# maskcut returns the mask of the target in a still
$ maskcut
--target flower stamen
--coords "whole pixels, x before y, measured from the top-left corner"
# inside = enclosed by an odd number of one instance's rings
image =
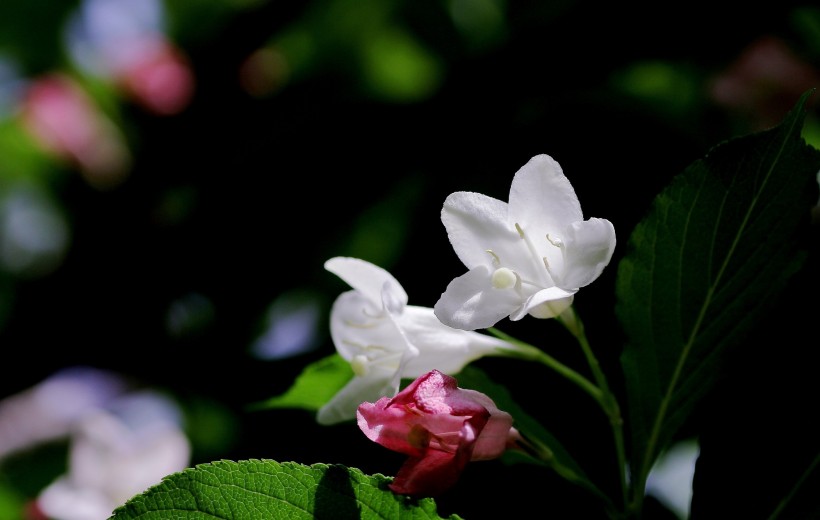
[[[349,320],[344,320],[344,324],[349,327],[354,328],[365,329],[369,329],[378,326],[378,323],[373,321],[373,320],[377,320],[380,318],[374,318],[370,321],[364,322],[356,322]]]
[[[489,249],[485,251],[490,254],[493,258],[493,266],[497,268],[499,268],[501,265],[500,259],[496,253],[493,250]]]
[[[540,256],[531,240],[525,234],[521,226],[517,223],[515,223],[516,230],[517,230],[520,237],[524,240],[531,255],[530,257],[537,267],[537,260]],[[547,270],[548,274],[551,276],[548,268]],[[532,285],[536,285],[541,286],[538,284],[534,284]]]
[[[549,241],[553,246],[561,248],[564,245],[562,239],[559,237],[554,238],[550,236],[549,232],[546,236],[547,241]]]
[[[351,367],[355,375],[362,377],[366,376],[369,371],[370,360],[364,355],[360,354],[353,357],[350,362]]]
[[[495,270],[491,278],[491,282],[494,288],[499,289],[508,289],[514,287],[517,283],[519,278],[517,273],[508,268],[502,267]]]

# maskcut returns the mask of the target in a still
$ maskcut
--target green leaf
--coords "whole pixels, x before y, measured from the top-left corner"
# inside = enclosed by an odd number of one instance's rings
[[[367,476],[357,469],[339,465],[315,464],[308,466],[290,462],[254,459],[236,462],[224,460],[201,465],[167,476],[159,483],[115,510],[110,520],[166,520],[170,518],[192,520],[211,520],[215,519],[250,520],[281,518],[296,519],[439,519],[433,499],[414,500],[394,493],[387,488],[390,479],[381,475]]]
[[[16,490],[9,487],[5,484],[4,479],[0,479],[0,518],[12,520],[22,520],[26,517],[24,515],[25,505],[25,497],[21,496]]]
[[[354,375],[349,363],[336,353],[307,365],[289,390],[282,394],[251,406],[255,410],[275,408],[301,408],[313,411],[317,410],[331,399]]]
[[[716,379],[724,350],[753,340],[754,329],[806,257],[800,251],[801,232],[808,229],[811,208],[818,200],[816,175],[820,167],[820,152],[804,143],[801,134],[808,91],[778,127],[722,143],[682,172],[657,196],[647,216],[638,224],[630,237],[626,255],[618,266],[616,313],[628,338],[621,360],[626,379],[627,400],[633,446],[631,465],[638,495],[655,458],[665,448]]]

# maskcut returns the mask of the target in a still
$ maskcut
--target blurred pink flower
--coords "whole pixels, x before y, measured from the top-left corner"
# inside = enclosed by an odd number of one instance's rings
[[[729,66],[712,80],[710,95],[719,104],[747,120],[753,130],[761,130],[777,124],[804,92],[820,83],[820,70],[780,39],[772,36],[764,36],[750,43]]]
[[[509,414],[498,409],[489,397],[477,391],[458,388],[456,379],[434,370],[417,379],[393,398],[383,397],[375,403],[364,402],[359,406],[357,414],[359,426],[368,438],[391,450],[405,454],[409,457],[389,486],[394,492],[414,496],[435,496],[441,494],[456,483],[468,461],[498,458],[519,439],[518,431],[512,427],[513,419]]]
[[[164,3],[158,0],[83,0],[67,24],[66,45],[70,56],[80,69],[110,82],[143,108],[157,115],[172,115],[180,112],[188,105],[192,97],[195,81],[191,66],[186,54],[166,35]]]
[[[23,100],[21,113],[24,125],[39,144],[49,152],[76,165],[89,183],[97,187],[107,187],[120,183],[129,173],[131,162],[131,154],[119,129],[94,103],[77,82],[65,74],[53,73],[36,79],[29,86]]]
[[[114,80],[124,91],[143,107],[158,115],[172,115],[180,112],[189,104],[194,88],[194,78],[187,58],[180,50],[161,35],[153,35],[155,37],[141,42],[135,58],[115,69]]]

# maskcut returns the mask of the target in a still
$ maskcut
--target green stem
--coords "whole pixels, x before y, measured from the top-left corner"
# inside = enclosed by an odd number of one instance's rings
[[[491,328],[487,331],[499,338],[509,342],[517,346],[517,350],[513,352],[505,350],[504,355],[508,357],[516,357],[528,360],[537,361],[547,366],[560,374],[578,386],[592,397],[603,406],[603,402],[604,396],[601,390],[581,374],[563,364],[545,352],[531,345],[510,336],[495,328]]]
[[[815,469],[820,461],[820,454],[818,454],[800,477],[789,493],[787,495],[778,505],[769,517],[768,520],[775,520],[783,511],[799,490],[809,476]]]
[[[519,348],[514,355],[519,358],[541,362],[574,383],[591,396],[600,406],[608,418],[612,429],[616,451],[623,504],[625,508],[628,502],[628,484],[626,478],[626,460],[622,418],[619,405],[614,395],[610,390],[605,376],[592,350],[584,331],[583,325],[571,306],[556,318],[573,335],[580,345],[596,381],[597,386],[581,374],[561,363],[540,349],[512,337],[494,328],[486,329],[492,334],[515,345]],[[509,351],[504,354],[510,356]]]
[[[610,389],[605,376],[596,357],[593,352],[585,333],[582,321],[571,306],[556,318],[575,337],[582,349],[601,393],[601,398],[598,402],[609,419],[613,435],[619,471],[619,477],[624,507],[628,504],[628,484],[626,478],[626,463],[625,446],[623,432],[623,421],[618,401]]]

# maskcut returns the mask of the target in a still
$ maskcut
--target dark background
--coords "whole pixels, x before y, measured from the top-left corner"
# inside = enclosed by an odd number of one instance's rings
[[[384,13],[440,63],[440,82],[431,92],[408,99],[389,98],[368,87],[359,54],[369,44],[346,33],[329,34],[333,15],[351,7],[344,2],[259,2],[240,8],[229,2],[208,11],[169,2],[177,21],[168,34],[189,56],[197,87],[190,104],[179,114],[159,117],[122,98],[119,107],[135,160],[129,179],[111,189],[96,189],[65,165],[51,188],[71,227],[71,243],[60,265],[34,278],[1,272],[5,313],[0,319],[0,344],[6,353],[0,397],[20,392],[65,366],[88,365],[123,373],[146,385],[167,389],[187,405],[220,409],[223,432],[217,445],[198,445],[194,463],[252,458],[349,464],[369,473],[393,474],[402,459],[365,440],[352,424],[320,428],[304,410],[247,412],[246,405],[282,393],[306,364],[334,352],[321,320],[314,350],[286,359],[262,360],[250,352],[272,300],[290,291],[310,291],[325,310],[345,286],[321,267],[333,255],[359,256],[387,268],[407,288],[411,304],[432,306],[451,279],[463,272],[438,217],[443,200],[452,191],[477,191],[506,201],[512,174],[534,154],[549,153],[560,163],[578,193],[585,215],[610,219],[622,245],[655,196],[671,178],[722,140],[776,124],[817,77],[820,13],[808,3],[780,2],[720,11],[710,4],[677,3],[501,2],[500,32],[470,39],[458,31],[442,2],[381,2],[373,0],[339,23],[367,27]],[[780,336],[776,325],[810,323],[817,306],[792,303],[733,369],[695,420],[703,421],[702,449],[740,491],[702,484],[701,518],[759,518],[782,493],[756,486],[788,458],[790,442],[812,446],[815,436],[776,427],[779,417],[816,416],[816,406],[790,405],[791,395],[817,392],[800,335]],[[537,368],[506,360],[481,360],[478,364],[509,385],[577,455],[593,476],[615,486],[608,427],[585,395]],[[548,517],[595,518],[601,512],[587,495],[548,472],[522,468],[498,483],[500,462],[471,464],[456,490],[440,500],[440,511],[480,519],[490,506],[525,514],[533,504]],[[262,95],[251,95],[238,80],[239,67],[250,54],[293,27],[316,34],[317,48],[311,68]],[[744,79],[750,105],[730,106],[713,98],[713,80],[729,71],[748,47],[763,37],[777,38],[814,71],[813,78]],[[0,49],[17,51],[29,77],[64,66],[59,43],[42,37],[35,49],[14,23],[41,24],[40,36],[55,28],[75,4],[42,2],[42,13],[14,2],[0,8]],[[616,267],[622,247],[602,277],[579,293],[575,303],[602,363],[618,389],[620,344],[613,314]],[[546,348],[565,363],[582,368],[584,359],[557,324],[528,320],[498,327]],[[169,307],[192,293],[203,297],[208,306],[180,331],[168,331]],[[632,74],[647,62],[671,73],[643,85]],[[778,392],[755,393],[761,379]],[[796,287],[792,302],[806,298]],[[816,284],[816,274],[801,281]]]

